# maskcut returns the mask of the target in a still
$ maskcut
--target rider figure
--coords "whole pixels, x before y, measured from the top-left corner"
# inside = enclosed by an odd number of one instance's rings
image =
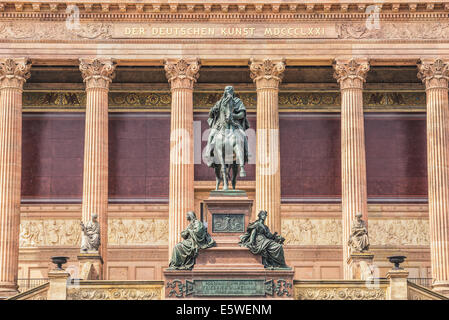
[[[215,162],[214,159],[215,135],[221,128],[221,124],[219,120],[220,112],[220,107],[222,103],[231,103],[233,112],[232,111],[231,118],[232,124],[239,130],[244,138],[244,163],[238,163],[240,166],[240,176],[245,177],[246,173],[244,169],[244,164],[248,162],[248,146],[247,137],[245,132],[249,127],[249,123],[246,117],[246,109],[242,102],[239,98],[235,97],[233,86],[226,86],[222,97],[211,109],[209,113],[208,123],[211,129],[208,139],[205,158],[206,162],[209,167],[214,167]]]

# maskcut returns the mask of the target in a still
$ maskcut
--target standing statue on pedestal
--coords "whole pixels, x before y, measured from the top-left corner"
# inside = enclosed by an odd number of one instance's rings
[[[244,235],[240,236],[240,246],[247,247],[254,255],[262,255],[262,262],[265,268],[275,269],[276,268],[289,268],[285,262],[283,246],[282,246],[285,239],[276,232],[272,234],[269,229],[264,223],[267,216],[267,211],[260,211],[258,215],[258,220],[248,224],[247,231]]]
[[[368,231],[365,223],[362,219],[362,215],[359,211],[356,215],[356,219],[352,222],[351,233],[349,238],[348,245],[351,249],[352,252],[362,253],[369,250],[370,243],[369,245]]]
[[[206,249],[214,246],[215,242],[208,233],[203,223],[197,219],[195,214],[192,210],[187,213],[187,219],[190,223],[185,230],[181,232],[181,235],[184,240],[176,244],[173,250],[169,266],[169,269],[188,270],[192,269],[195,263],[195,260],[198,255],[199,249]]]
[[[100,244],[100,226],[97,220],[98,217],[96,213],[91,214],[91,220],[84,225],[83,222],[80,223],[83,234],[82,238],[81,247],[81,253],[98,253],[99,248]]]
[[[216,177],[216,191],[223,180],[223,190],[228,190],[228,181],[231,180],[233,189],[235,189],[237,173],[240,167],[240,177],[246,177],[246,172],[243,165],[248,162],[248,143],[245,131],[249,128],[249,123],[246,117],[246,109],[241,100],[235,96],[233,86],[226,86],[222,98],[210,109],[208,123],[211,129],[206,148],[205,155],[205,160],[208,166],[214,168]],[[232,170],[232,179],[231,176],[231,168]]]

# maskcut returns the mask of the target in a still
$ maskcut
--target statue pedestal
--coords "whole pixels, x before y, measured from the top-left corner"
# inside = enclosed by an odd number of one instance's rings
[[[347,261],[350,268],[351,274],[351,279],[356,280],[366,280],[373,276],[371,268],[373,261],[374,255],[368,252],[364,253],[351,253]]]
[[[264,268],[261,256],[254,255],[247,249],[238,245],[240,235],[244,233],[251,217],[253,201],[249,199],[244,191],[236,190],[227,191],[212,191],[209,198],[205,200],[207,213],[206,218],[209,233],[216,242],[216,247],[200,250],[193,269],[189,271],[165,269],[164,274],[166,287],[165,292],[165,299],[277,299],[293,299],[293,280],[294,272],[290,269],[280,269],[270,270]]]
[[[103,278],[102,274],[103,266],[103,261],[101,256],[97,253],[81,253],[77,256],[79,263],[79,267],[80,273],[79,278],[83,280],[99,280]]]

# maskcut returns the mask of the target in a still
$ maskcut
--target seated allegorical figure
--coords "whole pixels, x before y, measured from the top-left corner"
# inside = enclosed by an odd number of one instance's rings
[[[265,268],[289,268],[285,262],[283,246],[282,246],[285,239],[276,232],[272,234],[269,229],[264,223],[267,216],[267,211],[260,211],[258,214],[258,220],[249,224],[246,233],[240,236],[240,246],[247,247],[250,251],[252,253],[256,255],[262,255],[262,262]]]
[[[197,219],[195,214],[192,210],[187,213],[187,219],[190,223],[185,230],[181,232],[181,235],[184,240],[176,244],[173,250],[169,266],[169,269],[188,270],[192,269],[195,263],[196,258],[200,249],[206,249],[214,246],[215,242],[208,233],[206,228],[202,222]]]
[[[82,221],[80,224],[83,234],[81,246],[81,253],[87,253],[98,252],[100,245],[100,226],[97,220],[98,216],[96,213],[92,213],[91,217],[91,221],[88,221],[85,226]]]
[[[370,247],[367,228],[365,223],[362,219],[362,215],[359,211],[356,215],[356,219],[352,222],[351,233],[348,241],[348,245],[351,249],[352,252],[357,252],[362,253],[369,250],[369,245]]]

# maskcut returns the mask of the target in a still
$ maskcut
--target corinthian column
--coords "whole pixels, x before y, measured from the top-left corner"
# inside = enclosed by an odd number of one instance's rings
[[[349,253],[348,241],[350,233],[350,226],[357,212],[362,213],[362,217],[365,222],[368,222],[366,171],[365,141],[364,126],[363,99],[363,84],[365,81],[366,75],[369,70],[369,62],[365,59],[336,60],[333,65],[335,70],[334,76],[340,84],[341,92],[341,161],[342,169],[341,173],[342,177],[342,222],[343,230],[342,234],[343,252],[343,264],[344,278],[349,279],[352,277],[350,268],[347,264]]]
[[[86,103],[85,133],[84,154],[83,188],[82,219],[85,224],[91,220],[91,215],[95,212],[98,216],[101,233],[100,235],[101,243],[99,252],[102,257],[105,265],[107,261],[108,199],[108,95],[109,85],[115,75],[116,62],[112,59],[80,59],[80,70],[85,83],[87,96]]]
[[[428,174],[428,198],[430,233],[431,265],[434,291],[435,290],[447,295],[449,294],[449,184],[449,117],[448,94],[449,64],[449,60],[433,59],[421,60],[418,64],[418,77],[422,80],[426,87],[427,105],[427,152]]]
[[[198,59],[181,59],[165,61],[165,67],[166,75],[171,87],[172,98],[171,111],[170,159],[169,196],[169,258],[175,244],[181,240],[181,232],[186,226],[186,212],[194,210],[194,175],[193,132],[193,86],[199,76],[200,63]]]
[[[269,59],[258,61],[251,59],[250,64],[251,77],[256,84],[257,90],[257,141],[256,164],[256,215],[260,210],[264,210],[268,212],[267,221],[267,225],[272,232],[280,232],[281,226],[280,203],[281,199],[280,180],[280,157],[279,134],[278,95],[279,87],[285,68],[285,64],[283,60],[273,61]]]
[[[13,59],[0,59],[0,175],[0,295],[0,299],[13,295],[17,293],[18,262],[20,211],[21,183],[22,125],[22,92],[23,84],[30,76],[31,63],[27,58]]]

